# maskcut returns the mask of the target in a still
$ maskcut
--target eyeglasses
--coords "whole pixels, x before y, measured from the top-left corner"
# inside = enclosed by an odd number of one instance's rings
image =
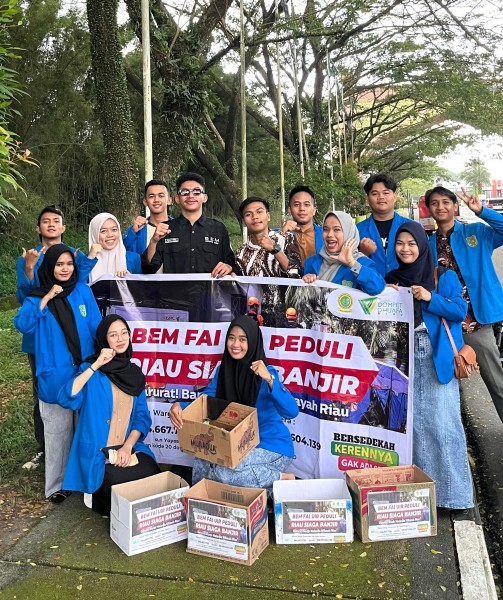
[[[178,195],[183,197],[187,197],[191,195],[195,197],[197,197],[205,193],[203,189],[197,188],[191,189],[183,188],[178,190]]]

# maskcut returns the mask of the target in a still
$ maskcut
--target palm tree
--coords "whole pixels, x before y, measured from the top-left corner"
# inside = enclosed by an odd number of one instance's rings
[[[482,185],[485,183],[489,183],[491,179],[491,174],[483,162],[480,158],[472,158],[464,166],[464,168],[460,175],[471,188],[473,193],[479,195],[482,191]]]

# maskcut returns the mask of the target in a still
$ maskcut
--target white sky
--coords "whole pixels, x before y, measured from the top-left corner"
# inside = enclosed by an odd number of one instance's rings
[[[437,158],[437,163],[455,173],[458,173],[462,171],[465,163],[472,158],[477,158],[481,159],[489,170],[493,178],[503,180],[503,137],[494,135],[492,136],[480,136],[479,140],[469,146],[463,145],[457,146],[455,150],[441,157]]]

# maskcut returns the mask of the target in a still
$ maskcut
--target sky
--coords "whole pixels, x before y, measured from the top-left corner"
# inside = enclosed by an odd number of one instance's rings
[[[459,173],[463,168],[465,163],[472,158],[478,158],[482,160],[494,179],[498,179],[503,180],[503,137],[494,135],[492,136],[480,136],[479,141],[469,146],[461,145],[457,146],[455,150],[448,153],[437,159],[437,163],[441,166],[455,173]]]

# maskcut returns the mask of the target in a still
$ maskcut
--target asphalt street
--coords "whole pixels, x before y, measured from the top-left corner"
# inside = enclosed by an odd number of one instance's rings
[[[479,496],[479,506],[496,584],[503,589],[502,575],[503,571],[503,424],[500,420],[485,386],[480,376],[476,375],[468,380],[463,381],[461,387],[463,416],[468,440],[471,449],[472,465]],[[493,261],[500,278],[503,282],[503,248],[498,248],[493,255]]]

